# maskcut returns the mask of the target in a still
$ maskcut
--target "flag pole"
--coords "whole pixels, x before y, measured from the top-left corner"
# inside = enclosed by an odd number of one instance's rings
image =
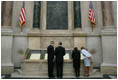
[[[21,27],[21,33],[23,30],[21,25]]]
[[[94,25],[91,21],[92,31],[93,32]]]

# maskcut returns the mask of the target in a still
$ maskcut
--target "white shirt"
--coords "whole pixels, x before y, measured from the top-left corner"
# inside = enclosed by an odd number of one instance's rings
[[[81,51],[82,55],[83,53],[84,58],[91,57],[91,52],[90,54],[87,50],[83,49]]]

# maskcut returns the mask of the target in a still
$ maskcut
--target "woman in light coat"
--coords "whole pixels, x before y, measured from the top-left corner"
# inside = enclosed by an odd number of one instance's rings
[[[84,61],[85,71],[85,76],[88,77],[89,75],[89,71],[92,61],[91,57],[91,53],[90,53],[83,47],[81,47],[81,53],[82,53],[84,57]]]

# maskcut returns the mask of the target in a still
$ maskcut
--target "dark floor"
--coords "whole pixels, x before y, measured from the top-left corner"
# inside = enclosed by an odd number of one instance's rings
[[[108,76],[108,74],[104,74],[103,77],[88,77],[82,78],[84,77],[80,78],[82,77],[78,78],[63,78],[66,79],[113,79],[110,77],[110,73]],[[22,77],[23,78],[19,77],[15,78],[17,77],[14,78],[13,76],[12,78],[10,74],[5,74],[0,76],[3,76],[0,78],[5,79],[48,79],[46,78],[34,78],[36,77],[28,78],[24,78]],[[115,76],[117,77],[117,75],[112,75]],[[55,77],[54,79],[56,79]]]

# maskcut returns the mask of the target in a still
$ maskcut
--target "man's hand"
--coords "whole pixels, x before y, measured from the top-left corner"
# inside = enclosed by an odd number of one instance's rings
[[[88,59],[91,59],[91,57],[88,57]]]
[[[91,61],[91,65],[93,63],[92,59]]]

